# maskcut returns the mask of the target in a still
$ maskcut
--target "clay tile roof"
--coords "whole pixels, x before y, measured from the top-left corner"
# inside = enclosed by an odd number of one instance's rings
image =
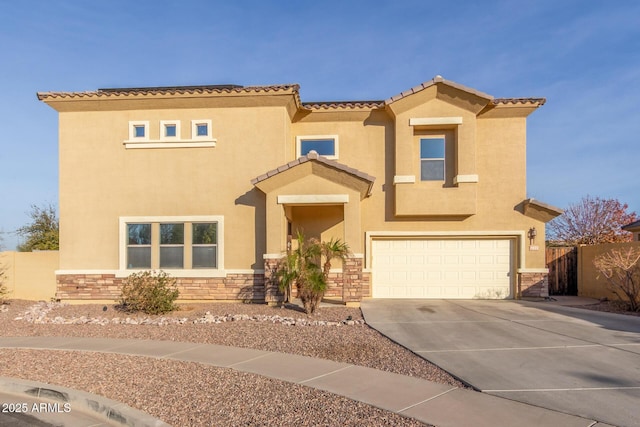
[[[477,90],[445,79],[442,76],[438,75],[429,81],[425,82],[399,94],[391,97],[384,101],[386,105],[390,104],[394,102],[430,87],[439,83],[442,83],[466,92],[471,93],[479,97],[488,99],[489,100],[493,100],[492,96]]]
[[[357,177],[370,183],[375,182],[375,177],[369,175],[356,169],[349,167],[334,160],[331,160],[318,154],[314,151],[308,152],[308,154],[259,176],[251,180],[252,186],[271,177],[279,173],[283,172],[296,166],[311,161],[315,161]]]
[[[546,100],[545,98],[497,98],[492,101],[494,105],[503,104],[531,104],[541,106],[545,104]]]
[[[369,109],[384,108],[384,101],[372,100],[374,101],[364,101],[331,101],[309,102],[303,102],[302,105],[304,108],[316,110],[341,109]]]
[[[43,100],[61,98],[88,98],[111,97],[117,97],[133,95],[164,95],[187,94],[204,94],[227,93],[259,93],[287,91],[293,92],[297,98],[299,91],[299,84],[283,84],[281,85],[255,86],[223,85],[181,86],[157,87],[125,88],[117,88],[99,89],[96,91],[74,92],[38,92],[37,96],[39,100]]]

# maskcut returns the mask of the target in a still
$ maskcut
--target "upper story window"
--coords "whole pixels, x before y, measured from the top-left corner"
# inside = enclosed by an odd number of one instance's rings
[[[211,139],[212,135],[211,120],[192,120],[192,140],[205,139]]]
[[[123,142],[126,149],[136,149],[181,148],[215,147],[217,142],[212,133],[212,120],[208,119],[201,120],[191,120],[191,133],[190,137],[184,138],[181,130],[181,120],[162,120],[153,123],[152,129],[150,129],[150,121],[129,121],[129,138]]]
[[[332,159],[338,159],[338,135],[311,135],[309,136],[298,136],[296,140],[297,142],[297,158],[308,154],[309,152],[314,151],[320,155]]]
[[[147,141],[149,138],[149,121],[129,121],[129,140],[143,141]]]
[[[420,161],[421,181],[445,181],[445,137],[439,137],[420,138]]]
[[[164,120],[160,122],[160,140],[175,140],[180,138],[180,121],[172,121]]]

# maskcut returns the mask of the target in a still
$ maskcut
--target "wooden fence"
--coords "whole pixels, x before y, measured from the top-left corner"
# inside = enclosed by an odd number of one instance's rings
[[[549,271],[548,281],[549,283],[549,295],[578,295],[578,259],[576,247],[546,247],[546,264]]]

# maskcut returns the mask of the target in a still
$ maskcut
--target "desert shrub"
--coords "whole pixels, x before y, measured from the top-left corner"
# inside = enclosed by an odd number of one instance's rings
[[[150,314],[161,314],[173,311],[179,309],[175,302],[179,296],[179,292],[176,287],[176,279],[171,277],[166,273],[162,271],[157,272],[145,271],[144,272],[134,273],[128,276],[123,283],[121,296],[118,302],[121,308],[127,311],[140,311]]]
[[[627,300],[632,311],[640,311],[640,248],[630,247],[624,249],[613,249],[603,254],[596,257],[593,261],[594,265],[601,275],[605,277],[610,289],[622,300]]]

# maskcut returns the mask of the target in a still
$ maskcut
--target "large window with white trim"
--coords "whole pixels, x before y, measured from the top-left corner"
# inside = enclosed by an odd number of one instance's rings
[[[120,217],[121,243],[120,270],[158,269],[169,270],[185,270],[196,269],[200,271],[221,269],[223,265],[222,252],[224,221],[222,216],[190,216],[180,217],[173,216],[169,217]]]

